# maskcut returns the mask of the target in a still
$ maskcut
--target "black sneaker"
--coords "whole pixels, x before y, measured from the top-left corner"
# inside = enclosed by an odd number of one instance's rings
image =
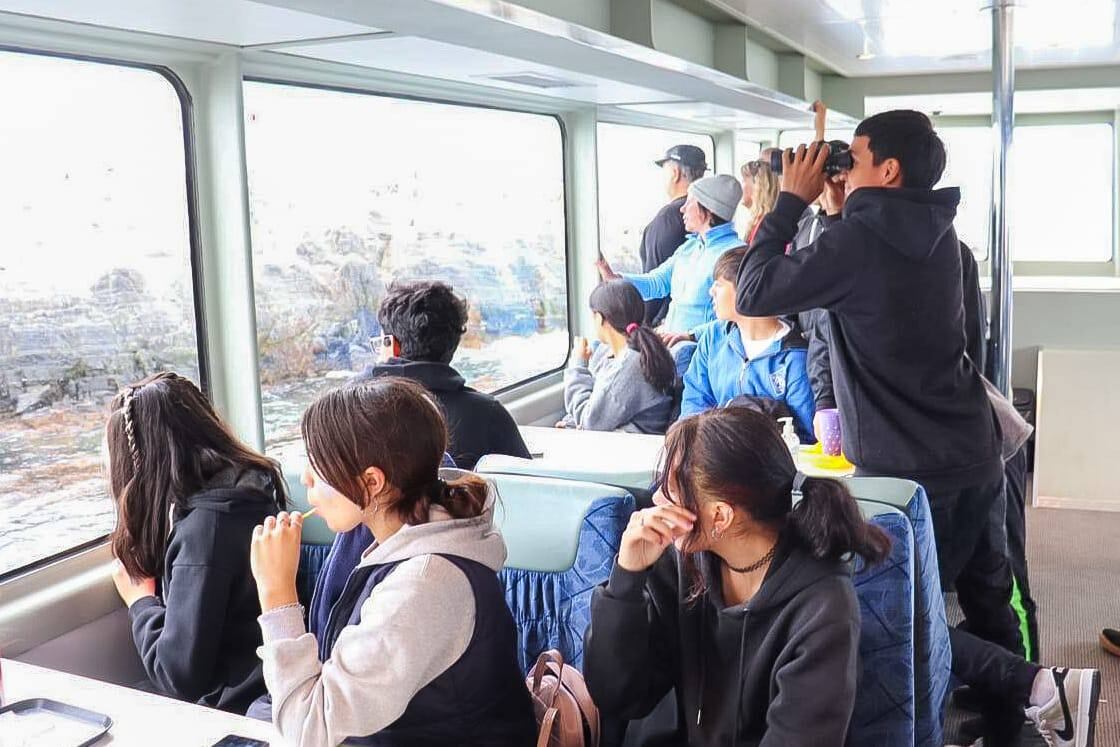
[[[1026,708],[1026,715],[1032,721],[1047,744],[1053,747],[1093,747],[1094,742],[1095,720],[1100,687],[1100,673],[1093,669],[1079,669],[1051,668],[1050,672],[1057,692],[1050,702],[1041,706]]]
[[[1101,631],[1100,638],[1100,644],[1102,649],[1111,655],[1120,657],[1120,630],[1106,628]]]

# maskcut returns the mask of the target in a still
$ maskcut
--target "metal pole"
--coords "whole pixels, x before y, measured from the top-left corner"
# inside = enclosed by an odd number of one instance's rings
[[[1015,0],[994,0],[991,10],[992,26],[993,115],[992,120],[993,150],[993,167],[990,248],[992,281],[991,286],[991,326],[989,344],[990,379],[998,390],[1011,398],[1012,314],[1012,261],[1008,230],[1007,187],[1008,164],[1013,135],[1014,103],[1014,66],[1013,15]]]

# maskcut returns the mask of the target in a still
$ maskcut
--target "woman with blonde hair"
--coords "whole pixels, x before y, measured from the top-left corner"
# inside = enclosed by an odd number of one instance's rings
[[[750,219],[744,231],[744,239],[748,245],[753,239],[764,217],[772,211],[780,191],[780,178],[772,170],[769,163],[770,153],[778,149],[768,148],[762,150],[758,159],[745,163],[741,168],[741,179],[743,192],[742,205],[750,211]]]

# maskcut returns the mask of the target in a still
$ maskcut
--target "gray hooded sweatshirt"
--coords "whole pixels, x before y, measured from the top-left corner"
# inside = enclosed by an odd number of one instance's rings
[[[587,365],[573,357],[564,377],[565,426],[575,428],[600,431],[621,431],[652,434],[660,434],[666,431],[672,405],[671,395],[657,391],[646,379],[642,371],[640,353],[626,346],[616,357],[608,344],[600,344],[593,352]]]
[[[497,571],[503,564],[507,553],[504,541],[493,525],[493,495],[485,512],[474,519],[455,520],[439,505],[431,509],[429,523],[416,526],[406,525],[382,544],[374,543],[364,554],[358,568],[402,561],[373,591],[361,607],[360,623],[347,626],[337,638],[328,661],[320,663],[317,639],[307,631],[299,607],[279,608],[260,616],[264,645],[257,651],[263,661],[264,678],[273,702],[273,721],[287,744],[319,747],[338,744],[350,737],[373,734],[393,724],[405,711],[414,695],[457,662],[467,649],[474,632],[476,615],[473,591],[465,574],[439,553],[470,559]]]

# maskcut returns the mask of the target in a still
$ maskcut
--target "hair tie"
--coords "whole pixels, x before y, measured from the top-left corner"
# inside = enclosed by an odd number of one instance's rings
[[[626,328],[626,334],[631,335],[641,327],[638,323],[630,323]]]
[[[803,472],[797,471],[793,480],[792,487],[792,493],[796,496],[802,496],[802,489],[807,477]]]

